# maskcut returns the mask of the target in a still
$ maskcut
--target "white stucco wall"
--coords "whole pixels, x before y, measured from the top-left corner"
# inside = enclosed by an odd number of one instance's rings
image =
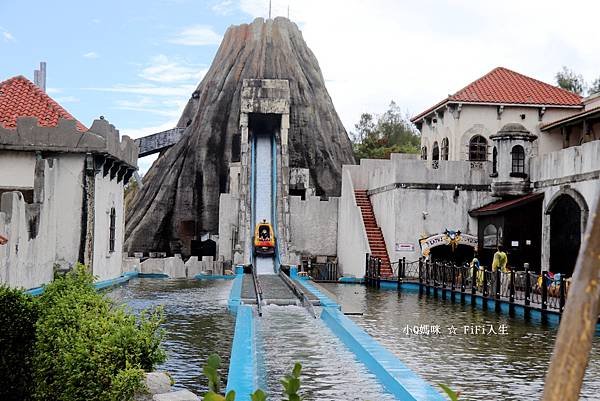
[[[17,188],[21,189],[28,188],[33,188],[35,163],[36,157],[34,152],[26,152],[0,151],[0,189],[7,188]]]
[[[40,166],[35,185],[37,190],[35,197],[38,202],[32,205],[27,205],[18,191],[3,194],[2,211],[0,218],[0,229],[9,239],[8,244],[0,247],[0,280],[11,286],[29,288],[37,287],[53,279],[53,269],[55,262],[70,267],[77,261],[81,222],[81,174],[83,167],[82,156],[66,155],[59,160],[39,160]],[[29,231],[31,215],[27,216],[26,209],[39,208],[37,234],[30,239]]]
[[[219,227],[218,250],[218,254],[222,260],[233,260],[233,237],[239,221],[239,205],[240,207],[239,195],[235,194],[221,194],[219,201]]]
[[[352,177],[352,172],[358,172],[359,166],[343,166],[342,177],[342,184],[341,197],[339,201],[338,228],[337,241],[338,263],[338,271],[340,275],[360,277],[364,277],[365,259],[366,253],[370,253],[370,248],[368,242],[360,208],[357,206],[354,194],[355,188]],[[357,187],[357,189],[363,189],[364,187]]]
[[[443,114],[443,118],[438,118],[436,123],[427,124],[424,120],[421,131],[422,135],[421,146],[427,146],[428,160],[432,159],[433,142],[437,141],[441,151],[442,141],[446,136],[449,140],[449,160],[468,160],[468,145],[470,138],[476,135],[481,135],[488,139],[489,151],[489,158],[491,161],[491,148],[493,144],[489,139],[489,135],[496,133],[506,124],[515,122],[523,125],[532,133],[538,135],[537,148],[537,154],[544,154],[562,148],[562,138],[558,135],[553,135],[541,132],[539,126],[579,112],[578,108],[547,108],[541,120],[538,117],[538,108],[531,107],[505,106],[499,120],[496,105],[471,105],[464,102],[459,118],[455,118],[453,114],[447,111]],[[525,114],[525,119],[521,119],[521,114]]]
[[[56,261],[64,266],[71,266],[79,259],[79,247],[81,240],[82,203],[83,197],[84,154],[63,154],[58,158],[53,160],[54,167],[58,170],[58,177],[46,187],[53,196],[46,197],[44,202],[51,207],[53,212],[52,217],[53,230],[47,234],[55,237],[55,242]]]
[[[582,196],[587,207],[591,211],[600,196],[600,140],[590,142],[547,154],[534,160],[532,164],[532,174],[537,186],[537,191],[544,191],[542,241],[542,267],[548,270],[550,255],[550,217],[546,212],[549,206],[560,192],[567,191],[574,191]]]
[[[298,254],[315,256],[320,255],[335,256],[337,252],[338,200],[338,198],[331,198],[326,201],[321,201],[319,197],[309,197],[303,202],[300,197],[292,196],[289,201],[290,205],[290,232],[291,236],[290,241]]]
[[[111,179],[109,173],[104,177],[101,171],[95,175],[94,202],[94,245],[93,274],[101,280],[117,277],[121,274],[122,266],[124,226],[124,203],[123,182],[118,182],[117,177]],[[115,245],[113,253],[109,249],[109,243],[110,213],[113,207],[115,210]]]
[[[490,182],[490,163],[478,164],[473,165],[465,161],[439,161],[438,168],[433,168],[431,162],[412,159],[394,153],[389,161],[371,165],[365,164],[361,176],[367,177],[367,189],[372,190],[379,188],[381,192],[373,193],[370,198],[378,224],[382,230],[390,258],[392,262],[404,257],[409,261],[417,260],[420,256],[419,238],[443,232],[447,229],[460,231],[477,236],[477,220],[469,216],[468,211],[495,200],[487,191],[464,188],[471,185],[487,186]],[[413,244],[414,251],[396,251],[396,244]],[[400,184],[401,188],[385,188],[394,184]],[[450,186],[450,189],[437,188],[436,185]],[[458,197],[454,192],[455,185],[458,189]]]

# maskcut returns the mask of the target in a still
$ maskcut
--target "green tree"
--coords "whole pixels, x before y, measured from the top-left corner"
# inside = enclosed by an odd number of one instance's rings
[[[585,91],[586,85],[582,75],[576,73],[565,66],[563,66],[561,71],[557,72],[555,76],[558,86],[566,90],[570,91],[579,95],[583,95]]]
[[[355,130],[352,134],[354,154],[357,160],[364,159],[388,159],[391,153],[419,153],[420,137],[418,132],[407,116],[403,116],[400,107],[392,100],[387,111],[380,115],[375,115],[368,113],[363,113],[359,121],[355,126]]]
[[[588,95],[597,94],[595,93],[600,93],[600,77],[595,80],[594,80],[589,88]]]

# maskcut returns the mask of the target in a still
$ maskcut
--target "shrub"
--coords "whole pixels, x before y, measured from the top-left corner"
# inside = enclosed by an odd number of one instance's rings
[[[33,299],[22,291],[4,286],[0,286],[0,400],[9,401],[27,401],[31,399],[32,362],[35,337],[35,323],[37,319],[37,311],[36,304]]]
[[[40,313],[36,327],[37,335],[34,360],[35,367],[34,378],[35,391],[34,399],[47,401],[58,400],[64,401],[89,400],[108,401],[130,399],[132,393],[142,385],[142,373],[153,369],[156,364],[165,361],[165,354],[160,345],[163,335],[159,327],[162,320],[162,310],[143,315],[139,318],[129,314],[121,307],[116,307],[93,287],[93,278],[80,264],[76,269],[46,286],[44,293],[39,299]]]

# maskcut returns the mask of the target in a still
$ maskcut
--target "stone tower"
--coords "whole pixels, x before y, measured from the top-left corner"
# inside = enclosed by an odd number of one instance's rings
[[[492,156],[493,170],[491,187],[493,195],[498,197],[524,195],[531,192],[530,177],[530,162],[534,149],[533,143],[538,137],[529,131],[522,125],[518,123],[508,123],[501,128],[497,133],[490,136],[494,143],[494,147],[492,151]]]

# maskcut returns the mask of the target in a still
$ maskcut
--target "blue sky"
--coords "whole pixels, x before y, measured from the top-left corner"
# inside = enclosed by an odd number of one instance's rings
[[[562,0],[506,0],[491,7],[489,2],[476,0],[273,0],[273,16],[290,14],[318,59],[334,104],[346,128],[351,130],[362,112],[383,113],[392,99],[409,114],[416,114],[498,66],[503,66],[553,84],[554,76],[564,64],[582,74],[588,82],[600,76],[600,45],[595,24],[579,16],[600,14],[600,2],[593,0],[571,0],[568,5]],[[102,114],[123,133],[135,137],[173,127],[190,95],[211,63],[225,30],[229,25],[251,22],[255,17],[267,15],[269,0],[118,0],[88,1],[0,0],[0,80],[20,74],[33,80],[33,71],[43,59],[48,63],[47,92],[87,126]],[[151,161],[146,159],[139,165],[144,171]]]
[[[214,56],[222,35],[228,25],[248,21],[248,16],[240,12],[223,15],[212,9],[216,2],[189,2],[173,0],[153,1],[122,1],[108,0],[100,2],[72,1],[11,1],[1,0],[0,5],[0,25],[3,35],[0,39],[0,80],[20,74],[32,79],[33,71],[41,60],[48,62],[47,83],[48,93],[85,124],[89,126],[92,120],[101,114],[123,131],[161,125],[178,117],[181,105],[186,101]],[[207,41],[193,41],[203,36]],[[26,13],[27,17],[13,18]]]

